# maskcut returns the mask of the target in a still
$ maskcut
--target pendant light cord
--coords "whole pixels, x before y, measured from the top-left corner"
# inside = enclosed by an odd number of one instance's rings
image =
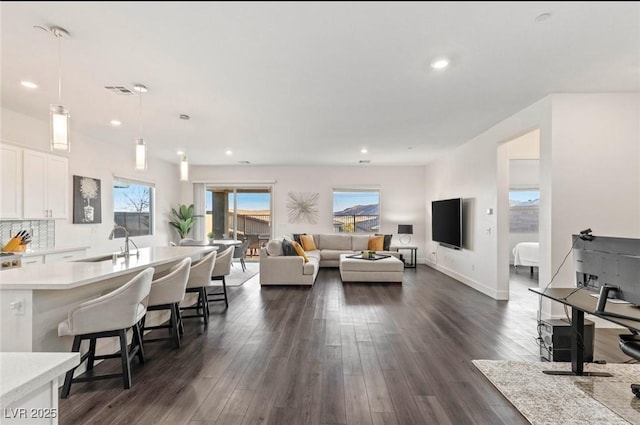
[[[61,99],[62,93],[61,70],[61,39],[60,41],[61,35],[56,33],[55,33],[58,43],[58,91],[59,105],[62,105],[62,97]]]
[[[140,91],[139,92],[139,139],[142,139],[142,93],[144,92]]]

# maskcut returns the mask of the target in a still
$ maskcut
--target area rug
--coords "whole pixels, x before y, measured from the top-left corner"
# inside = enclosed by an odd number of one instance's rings
[[[557,376],[543,374],[542,370],[571,370],[570,363],[526,362],[484,360],[472,360],[472,362],[485,376],[522,414],[530,422],[535,425],[568,424],[606,424],[610,425],[625,424],[640,424],[640,400],[631,393],[630,384],[640,382],[640,364],[586,364],[585,370],[611,373],[613,377],[597,377]]]
[[[241,264],[238,262],[234,262],[231,268],[231,271],[229,275],[227,275],[225,279],[227,287],[235,287],[242,286],[246,282],[255,276],[259,273],[259,263],[255,262],[245,262],[246,266],[246,271],[243,272]],[[221,286],[221,283],[219,284],[214,281],[214,286]]]

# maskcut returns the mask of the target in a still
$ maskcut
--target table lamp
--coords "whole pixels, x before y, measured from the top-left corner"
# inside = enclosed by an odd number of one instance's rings
[[[397,231],[398,235],[404,235],[399,237],[399,241],[403,244],[408,244],[411,240],[411,236],[409,236],[413,234],[413,225],[409,224],[400,224],[398,225],[398,229]]]

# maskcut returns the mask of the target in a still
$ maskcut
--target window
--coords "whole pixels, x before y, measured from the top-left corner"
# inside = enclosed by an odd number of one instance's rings
[[[116,225],[125,227],[128,231],[130,236],[153,235],[153,226],[154,186],[147,183],[137,182],[123,179],[114,178],[114,221]],[[117,237],[125,237],[121,232],[116,232]]]
[[[539,190],[535,189],[523,190],[516,190],[512,189],[509,193],[509,207],[510,233],[538,233],[539,227],[539,201],[540,195]]]
[[[350,233],[359,232],[370,233],[379,231],[380,213],[380,195],[378,189],[333,189],[333,224],[335,232],[341,232]]]

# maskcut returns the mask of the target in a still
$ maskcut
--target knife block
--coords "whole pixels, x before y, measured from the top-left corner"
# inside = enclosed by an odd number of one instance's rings
[[[21,252],[26,250],[26,245],[22,245],[22,240],[19,238],[13,237],[2,249],[3,252]]]

